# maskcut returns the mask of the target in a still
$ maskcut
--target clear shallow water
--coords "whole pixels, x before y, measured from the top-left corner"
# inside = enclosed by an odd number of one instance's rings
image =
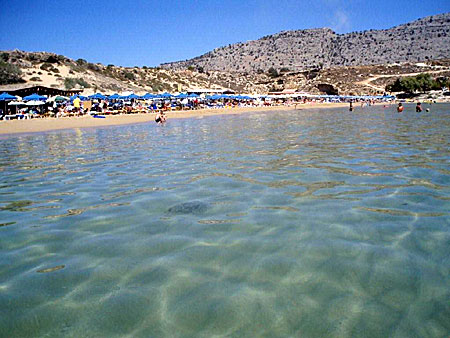
[[[165,127],[148,124],[25,135],[0,140],[0,337],[64,336],[68,337],[129,336],[206,337],[215,336],[320,337],[446,337],[450,331],[450,174],[449,163],[450,105],[432,105],[432,113],[415,114],[411,107],[399,116],[392,108],[375,107],[350,113],[345,109],[276,112],[170,121]]]

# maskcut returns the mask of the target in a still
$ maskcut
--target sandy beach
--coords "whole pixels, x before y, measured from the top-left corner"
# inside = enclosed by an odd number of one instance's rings
[[[94,118],[90,116],[76,117],[52,118],[48,118],[24,120],[18,120],[0,121],[0,134],[5,136],[14,134],[42,132],[55,130],[79,128],[101,127],[128,124],[143,123],[154,121],[154,113],[148,114],[109,115],[104,118]],[[246,107],[211,109],[203,109],[191,111],[171,111],[167,112],[168,120],[175,118],[191,118],[216,115],[239,114],[262,111],[281,110],[310,109],[348,106],[348,103],[317,103],[315,104],[300,104],[293,106]]]

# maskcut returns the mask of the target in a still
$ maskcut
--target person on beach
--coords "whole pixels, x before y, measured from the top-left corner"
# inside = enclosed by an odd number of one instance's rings
[[[353,111],[354,107],[353,109],[353,103],[351,100],[350,103],[349,111]]]
[[[73,101],[73,105],[75,109],[75,114],[79,114],[80,109],[81,101],[79,97],[76,97]]]
[[[399,103],[397,108],[397,112],[399,113],[403,112],[404,107],[403,107],[402,103]]]
[[[420,102],[418,102],[416,106],[416,112],[418,113],[422,112],[422,107]]]
[[[158,111],[155,117],[155,122],[159,124],[164,124],[162,123],[166,122],[166,118],[165,114],[161,111],[159,113]]]

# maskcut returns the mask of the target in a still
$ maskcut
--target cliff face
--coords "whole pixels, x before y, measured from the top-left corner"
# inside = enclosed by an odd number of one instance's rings
[[[317,67],[347,66],[381,64],[389,64],[401,62],[415,62],[446,58],[450,58],[450,12],[425,18],[384,30],[372,30],[339,35],[327,28],[289,31],[267,36],[257,40],[234,44],[219,48],[198,57],[188,60],[162,64],[163,69],[183,69],[191,67],[208,71],[216,70],[221,71],[257,73],[255,72],[266,72],[271,68],[293,71]]]

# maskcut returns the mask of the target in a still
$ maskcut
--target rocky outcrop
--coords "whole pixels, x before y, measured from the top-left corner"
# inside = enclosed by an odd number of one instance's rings
[[[323,67],[386,64],[402,62],[416,62],[450,57],[450,12],[425,18],[384,30],[373,30],[343,34],[337,34],[329,28],[288,31],[264,37],[258,40],[234,44],[219,48],[198,57],[188,60],[162,64],[163,69],[185,69],[190,67],[207,71],[216,70],[220,71],[257,73],[266,72],[271,68],[282,70],[297,71]]]

